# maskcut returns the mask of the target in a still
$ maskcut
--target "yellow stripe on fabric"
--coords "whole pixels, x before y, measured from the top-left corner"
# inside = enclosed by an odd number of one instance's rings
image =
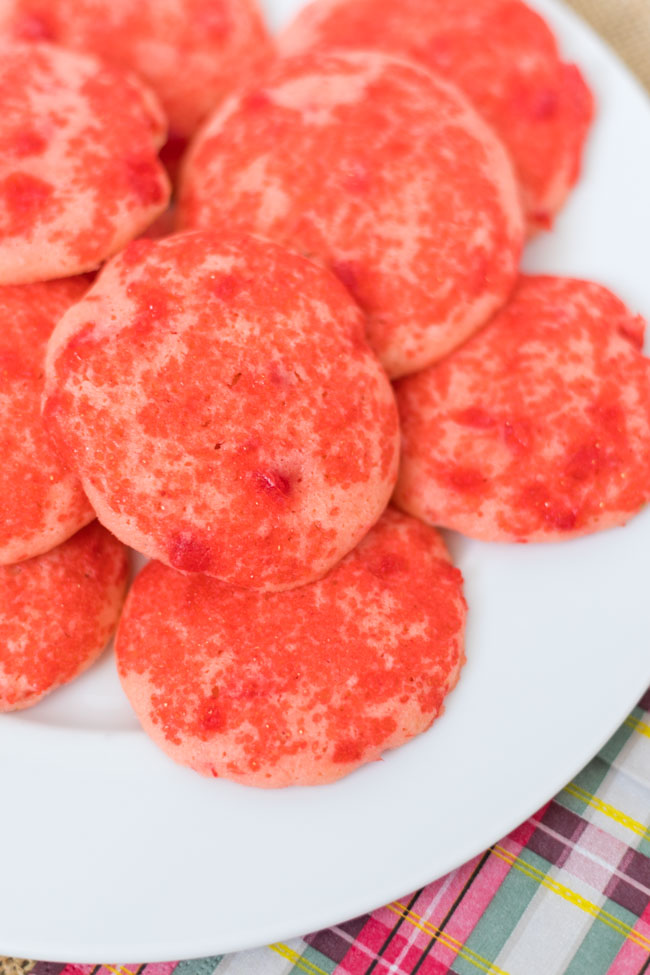
[[[593,917],[646,951],[650,954],[650,940],[639,932],[635,931],[631,926],[564,885],[550,878],[542,871],[511,853],[500,845],[495,845],[492,849],[493,854],[527,876]]]
[[[281,956],[290,961],[297,967],[308,975],[330,975],[326,971],[308,960],[284,943],[276,943],[268,946],[269,948]]]
[[[636,820],[617,808],[586,791],[576,784],[572,782],[563,790],[573,797],[584,802],[615,821],[629,829],[639,836],[650,840],[650,829],[640,822]]]
[[[413,926],[436,938],[441,944],[454,952],[460,957],[489,975],[509,975],[507,973],[473,950],[466,945],[435,926],[400,902],[396,901],[386,906],[389,910],[405,919]]]
[[[129,969],[125,965],[120,965],[116,968],[110,965],[104,966],[115,975],[136,975]]]
[[[650,738],[650,725],[631,715],[624,722],[625,725],[632,728],[641,734],[649,738]]]

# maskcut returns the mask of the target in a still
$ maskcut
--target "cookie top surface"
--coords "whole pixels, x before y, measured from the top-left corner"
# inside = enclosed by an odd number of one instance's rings
[[[70,305],[81,298],[90,285],[89,279],[81,277],[37,284],[0,287],[0,451],[2,458],[0,469],[0,564],[13,563],[42,553],[59,544],[95,517],[76,476],[67,469],[58,456],[44,428],[41,417],[41,399],[44,386],[45,355],[48,339],[57,321]]]
[[[164,139],[165,123],[153,95],[136,81],[90,57],[66,51],[47,44],[20,44],[2,40],[0,48],[0,284],[21,284],[77,274],[94,268],[143,230],[165,207],[170,193],[167,178],[155,152]]]
[[[275,240],[329,267],[343,281],[367,315],[369,340],[391,377],[416,370],[439,358],[479,327],[505,300],[514,282],[523,236],[522,215],[512,166],[501,144],[457,89],[417,66],[381,54],[365,53],[318,53],[277,62],[260,89],[234,96],[207,122],[188,153],[181,184],[179,215],[181,226],[250,231]]]
[[[391,385],[364,340],[362,315],[340,282],[327,271],[271,243],[247,236],[224,238],[204,233],[186,233],[158,241],[138,240],[106,266],[88,295],[63,317],[51,340],[48,356],[48,397],[44,414],[103,523],[133,548],[184,571],[208,573],[242,586],[285,589],[323,574],[359,541],[385,508],[395,481],[398,455],[398,421]]]
[[[650,361],[640,353],[645,323],[629,312],[618,298],[600,285],[568,278],[522,277],[509,304],[478,334],[441,364],[396,384],[403,434],[403,453],[396,498],[400,506],[432,523],[452,528],[478,539],[510,541],[556,541],[624,523],[646,503],[650,494]]]
[[[439,534],[421,523],[389,508],[359,546],[324,578],[300,589],[279,593],[255,593],[229,587],[207,577],[187,577],[157,563],[150,563],[135,580],[116,639],[117,664],[123,686],[146,731],[172,758],[206,775],[223,776],[247,784],[268,787],[327,782],[338,778],[425,730],[440,712],[445,695],[455,684],[464,659],[463,636],[465,613],[461,573],[451,565]]]
[[[47,553],[16,565],[0,566],[0,712],[21,709],[34,704],[48,692],[74,678],[98,656],[114,631],[125,594],[128,570],[127,550],[97,522],[93,522],[61,545]]]
[[[579,174],[582,151],[593,115],[593,97],[577,67],[561,61],[553,35],[542,17],[519,0],[441,0],[427,3],[422,0],[318,0],[303,9],[279,40],[280,51],[288,55],[324,47],[376,49],[413,58],[458,85],[502,139],[513,159],[522,190],[530,230],[548,229]]]
[[[131,0],[0,0],[0,29],[19,40],[52,42],[67,48],[91,54],[138,75],[155,91],[168,118],[172,136],[189,137],[208,111],[250,74],[256,72],[272,56],[272,45],[255,0],[140,0],[136,3]]]

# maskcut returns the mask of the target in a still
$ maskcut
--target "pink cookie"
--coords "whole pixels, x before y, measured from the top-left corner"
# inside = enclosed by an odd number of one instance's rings
[[[463,635],[466,609],[460,572],[451,565],[439,534],[421,523],[390,508],[357,548],[320,581],[288,592],[260,594],[229,587],[207,577],[187,577],[154,562],[144,569],[131,590],[115,643],[122,685],[146,732],[171,758],[204,774],[263,787],[332,782],[427,729],[442,710],[444,698],[455,685],[464,660]]]
[[[554,37],[543,19],[519,0],[317,0],[303,9],[279,41],[286,56],[322,48],[371,48],[411,58],[458,85],[502,139],[511,154],[522,189],[530,231],[548,228],[578,177],[583,146],[593,115],[593,98],[576,66],[561,61]]]
[[[281,589],[303,584],[325,573],[359,541],[384,510],[396,481],[398,455],[398,421],[391,385],[364,340],[362,315],[336,277],[274,244],[246,236],[225,238],[205,233],[185,233],[158,240],[138,240],[106,267],[87,296],[64,316],[52,337],[48,354],[46,418],[78,474],[101,521],[127,544],[178,569],[206,573],[247,588]]]
[[[44,384],[44,367],[47,342],[56,322],[70,305],[81,298],[90,285],[89,279],[81,277],[38,284],[0,287],[0,451],[2,458],[0,469],[0,564],[17,562],[45,552],[64,541],[95,517],[78,480],[61,462],[51,444],[41,421],[41,400]]]
[[[0,0],[0,28],[21,40],[51,41],[70,49],[95,55],[139,76],[157,95],[169,121],[173,140],[188,138],[205,115],[229,92],[260,69],[272,56],[273,48],[255,0]]]
[[[626,523],[650,498],[650,361],[640,353],[645,322],[631,314],[617,297],[596,283],[553,277],[522,277],[510,302],[484,330],[440,364],[396,385],[403,430],[403,457],[395,500],[401,507],[424,520],[484,540],[529,542],[562,540]]]
[[[155,153],[164,139],[165,123],[153,95],[136,82],[93,58],[72,53],[50,45],[16,44],[0,41],[0,284],[19,284],[67,276],[91,270],[144,230],[165,208],[169,194],[169,183]]]
[[[126,590],[128,563],[125,547],[94,521],[60,546],[45,554],[16,565],[0,566],[0,712],[22,709],[37,703],[44,695],[75,678],[98,657],[115,629]]]
[[[261,89],[232,97],[207,124],[189,151],[181,187],[180,224],[222,232],[237,229],[259,233],[322,263],[337,274],[366,313],[370,342],[391,377],[413,372],[443,356],[479,328],[506,299],[515,280],[523,236],[523,221],[512,166],[501,144],[456,89],[417,66],[375,53],[316,54],[277,63]]]

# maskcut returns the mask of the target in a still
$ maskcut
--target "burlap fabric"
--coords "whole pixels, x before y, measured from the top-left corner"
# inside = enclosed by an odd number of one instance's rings
[[[643,82],[650,91],[650,0],[567,0],[567,2],[597,30]]]

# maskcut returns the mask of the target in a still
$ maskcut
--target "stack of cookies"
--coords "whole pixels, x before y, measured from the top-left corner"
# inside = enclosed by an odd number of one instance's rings
[[[423,731],[439,716],[464,664],[464,586],[437,529],[443,527],[489,542],[559,541],[626,523],[650,498],[650,362],[642,356],[644,322],[598,283],[518,273],[521,254],[530,235],[547,230],[577,179],[594,104],[577,67],[563,63],[549,27],[520,0],[315,0],[273,44],[249,0],[166,0],[161,4],[2,0],[0,80],[0,404],[5,459],[0,510],[0,711],[26,707],[91,664],[117,625],[116,654],[120,680],[145,730],[172,758],[206,775],[264,787],[331,782]],[[150,559],[127,596],[127,545]]]

